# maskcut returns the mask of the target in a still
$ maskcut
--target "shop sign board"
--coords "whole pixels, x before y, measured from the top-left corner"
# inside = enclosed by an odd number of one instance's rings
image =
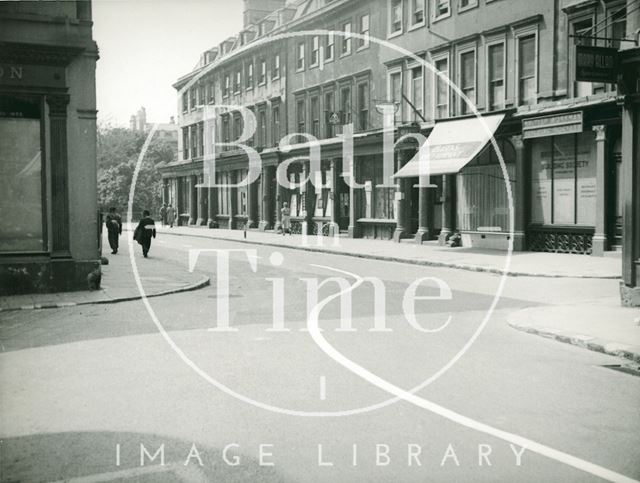
[[[617,49],[613,48],[576,45],[576,70],[575,75],[576,81],[589,82],[595,82],[616,83],[618,74]]]
[[[567,113],[556,115],[544,116],[523,120],[522,129],[523,138],[528,139],[558,135],[575,133],[579,133],[583,131],[583,114],[581,110],[577,112]]]

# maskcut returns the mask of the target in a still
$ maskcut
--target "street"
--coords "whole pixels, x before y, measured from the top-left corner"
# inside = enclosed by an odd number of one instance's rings
[[[332,299],[320,313],[319,324],[328,343],[347,358],[389,382],[465,417],[534,441],[631,478],[640,479],[640,449],[636,443],[640,425],[640,378],[604,367],[621,363],[620,359],[517,331],[506,325],[509,314],[526,307],[591,301],[616,295],[618,280],[507,277],[499,302],[482,328],[503,278],[494,274],[394,263],[161,233],[151,246],[150,261],[177,265],[211,277],[211,285],[199,290],[142,301],[41,310],[0,312],[0,374],[2,415],[1,481],[470,481],[602,481],[598,477],[402,401],[362,379],[325,354],[307,330],[308,293],[318,293],[316,303],[344,288],[337,277],[353,282],[352,274],[367,280],[347,297]],[[217,276],[222,261],[213,249],[230,251],[228,289]],[[143,270],[145,261],[136,246],[136,264]],[[222,300],[228,300],[229,320],[224,321]],[[413,301],[410,287],[420,278],[430,277],[415,287]],[[128,257],[126,245],[116,257]]]

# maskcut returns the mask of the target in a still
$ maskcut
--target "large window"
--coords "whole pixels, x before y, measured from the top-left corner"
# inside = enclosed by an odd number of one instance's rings
[[[434,20],[436,20],[450,16],[451,10],[450,0],[433,0],[433,12]]]
[[[470,104],[475,104],[476,100],[476,54],[475,50],[460,53],[459,60],[460,64],[459,79],[460,88],[469,100],[467,101],[464,99],[460,98],[460,107],[459,112],[462,114],[466,114],[470,112],[472,107]]]
[[[182,95],[182,109],[183,113],[189,112],[188,111],[188,107],[189,103],[188,96],[188,92],[184,92]]]
[[[303,70],[305,66],[305,46],[304,42],[300,42],[298,45],[297,54],[297,61],[296,66],[297,70]]]
[[[325,49],[324,60],[326,62],[333,60],[335,55],[335,33],[328,33],[327,36]]]
[[[403,29],[402,16],[403,18],[403,0],[390,0],[389,9],[389,35],[393,35],[401,33]]]
[[[459,6],[459,11],[464,11],[477,6],[478,4],[478,0],[458,0],[460,1]]]
[[[364,130],[368,129],[369,125],[369,86],[368,82],[360,82],[357,88],[358,116],[357,125],[359,130]]]
[[[487,50],[488,66],[488,102],[490,111],[504,108],[505,95],[504,82],[504,73],[505,69],[504,56],[504,43],[496,43],[488,46]]]
[[[410,0],[410,23],[411,27],[416,27],[425,24],[425,0]]]
[[[311,40],[311,48],[310,67],[314,67],[319,65],[320,49],[320,40],[319,36],[313,36]]]
[[[242,74],[240,70],[239,69],[236,73],[235,78],[234,89],[234,93],[239,93],[241,90],[241,82]]]
[[[182,143],[183,159],[185,160],[189,159],[189,128],[187,127],[183,127],[182,130]]]
[[[423,73],[423,66],[418,66],[410,69],[411,81],[411,103],[413,104],[412,115],[412,119],[415,121],[421,121],[422,119],[424,108],[424,98],[423,94],[424,90]]]
[[[531,167],[532,171],[531,210],[531,221],[536,224],[581,225],[594,226],[596,207],[596,178],[595,133],[591,132],[535,139],[531,140]]]
[[[320,134],[320,113],[319,96],[313,96],[310,100],[311,129],[311,134],[317,138],[319,138]]]
[[[352,111],[351,90],[351,86],[345,86],[340,89],[340,94],[341,110],[343,114],[343,124],[350,124],[352,121]]]
[[[359,17],[359,32],[362,37],[358,39],[358,48],[360,49],[365,48],[369,45],[370,41],[369,37],[370,33],[370,18],[369,14],[365,14]]]
[[[535,34],[524,36],[518,38],[518,105],[525,105],[536,103],[537,85],[537,64],[536,41],[536,35]]]
[[[402,118],[402,76],[401,71],[397,70],[399,71],[390,72],[388,76],[388,96],[389,100],[393,102],[396,107],[394,118],[394,120],[397,124]]]
[[[280,108],[279,104],[273,104],[272,107],[272,124],[271,128],[272,130],[272,134],[273,146],[280,141]]]
[[[574,22],[571,27],[576,44],[586,46],[592,45],[592,40],[590,36],[593,35],[592,29],[593,20],[590,18],[579,21]],[[593,94],[593,84],[590,82],[584,82],[574,81],[574,97],[581,97]],[[572,42],[570,42],[571,72],[575,72],[575,51],[576,49]]]
[[[41,111],[39,98],[0,96],[0,204],[3,214],[0,226],[0,252],[44,251],[45,247],[43,221],[41,139]]]
[[[228,75],[227,74],[224,78],[223,97],[228,97],[230,92],[230,76]]]
[[[264,147],[268,145],[267,138],[267,128],[266,109],[265,107],[261,107],[258,113],[258,146]]]
[[[334,92],[330,91],[325,93],[324,98],[325,124],[325,135],[328,139],[335,136],[335,126],[331,121],[331,117],[335,110],[335,105]]]
[[[351,34],[352,30],[352,25],[350,21],[343,23],[342,29],[343,35],[341,46],[342,45],[341,55],[347,55],[351,53],[352,49],[352,38]]]
[[[254,76],[254,66],[253,62],[250,62],[247,66],[245,82],[245,89],[249,89],[253,88]]]
[[[267,69],[266,60],[262,59],[260,62],[260,68],[258,82],[259,85],[263,85],[266,83],[267,73]]]
[[[436,75],[435,83],[435,118],[440,119],[449,117],[449,88],[448,81]],[[449,73],[449,63],[448,56],[435,61],[435,67],[436,71],[441,73],[447,77]]]
[[[296,116],[298,133],[306,133],[305,105],[304,99],[298,99],[296,105]]]
[[[280,76],[280,54],[276,54],[273,59],[273,63],[272,76],[273,79],[278,79]]]
[[[218,198],[218,214],[229,215],[230,213],[229,200],[230,190],[229,185],[231,182],[230,177],[228,172],[217,172],[216,175],[216,184],[219,186],[217,190]]]
[[[384,176],[383,161],[381,156],[374,156],[372,157],[361,157],[357,158],[357,173],[358,183],[367,184],[371,187],[369,188],[357,190],[357,196],[360,196],[360,205],[363,209],[361,214],[364,218],[369,214],[371,218],[380,219],[394,219],[394,199],[395,189],[380,186],[385,183]]]

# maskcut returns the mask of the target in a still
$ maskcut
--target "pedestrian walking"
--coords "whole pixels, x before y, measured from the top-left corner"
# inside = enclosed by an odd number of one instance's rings
[[[134,232],[134,238],[142,247],[144,257],[147,258],[151,243],[152,238],[156,237],[155,221],[150,216],[150,212],[147,210],[143,210],[143,217],[140,221]]]
[[[164,227],[167,223],[167,207],[166,203],[162,205],[159,212],[161,221],[161,225]]]
[[[176,211],[174,207],[170,204],[169,203],[166,213],[167,221],[171,229],[173,227],[176,217]]]
[[[122,220],[120,215],[116,211],[116,207],[110,207],[108,213],[105,218],[105,223],[107,230],[108,234],[108,238],[109,244],[112,250],[112,254],[117,254],[119,246],[119,237],[122,232]]]
[[[291,236],[291,227],[290,210],[287,202],[283,202],[283,206],[281,210],[282,220],[282,232],[283,236],[288,232]]]

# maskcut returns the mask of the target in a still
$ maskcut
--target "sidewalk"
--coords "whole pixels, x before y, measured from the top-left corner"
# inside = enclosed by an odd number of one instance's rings
[[[283,236],[272,232],[262,232],[255,230],[247,230],[245,240],[243,230],[209,229],[205,227],[162,227],[160,231],[167,234],[193,236],[227,240],[253,244],[280,247],[413,264],[448,267],[467,270],[497,273],[503,273],[507,252],[497,250],[484,250],[460,247],[454,248],[439,246],[436,241],[418,245],[409,240],[399,244],[391,241],[363,239],[339,238],[339,246],[334,246],[335,239],[327,237],[321,237],[322,246],[318,246],[318,236],[308,236],[305,244],[302,235]],[[621,277],[621,259],[611,257],[596,257],[579,255],[531,252],[514,252],[511,259],[511,265],[507,275],[513,276],[596,278],[616,279]]]
[[[508,319],[509,325],[516,329],[607,354],[627,358],[640,364],[640,309],[626,308],[620,306],[619,298],[612,297],[604,300],[599,299],[597,303],[584,303],[580,305],[570,305],[533,307],[517,311],[511,314]]]
[[[70,292],[5,296],[0,296],[0,311],[13,310],[56,308],[90,304],[111,303],[140,299],[141,296],[137,286],[130,261],[127,242],[127,232],[120,237],[120,247],[117,255],[111,255],[106,236],[103,240],[103,254],[109,261],[109,265],[102,265],[102,274],[101,289],[93,291]],[[183,266],[153,258],[153,249],[147,259],[143,258],[140,250],[136,250],[136,260],[142,284],[146,297],[154,297],[197,289],[209,284],[209,278],[193,273],[188,273]]]

